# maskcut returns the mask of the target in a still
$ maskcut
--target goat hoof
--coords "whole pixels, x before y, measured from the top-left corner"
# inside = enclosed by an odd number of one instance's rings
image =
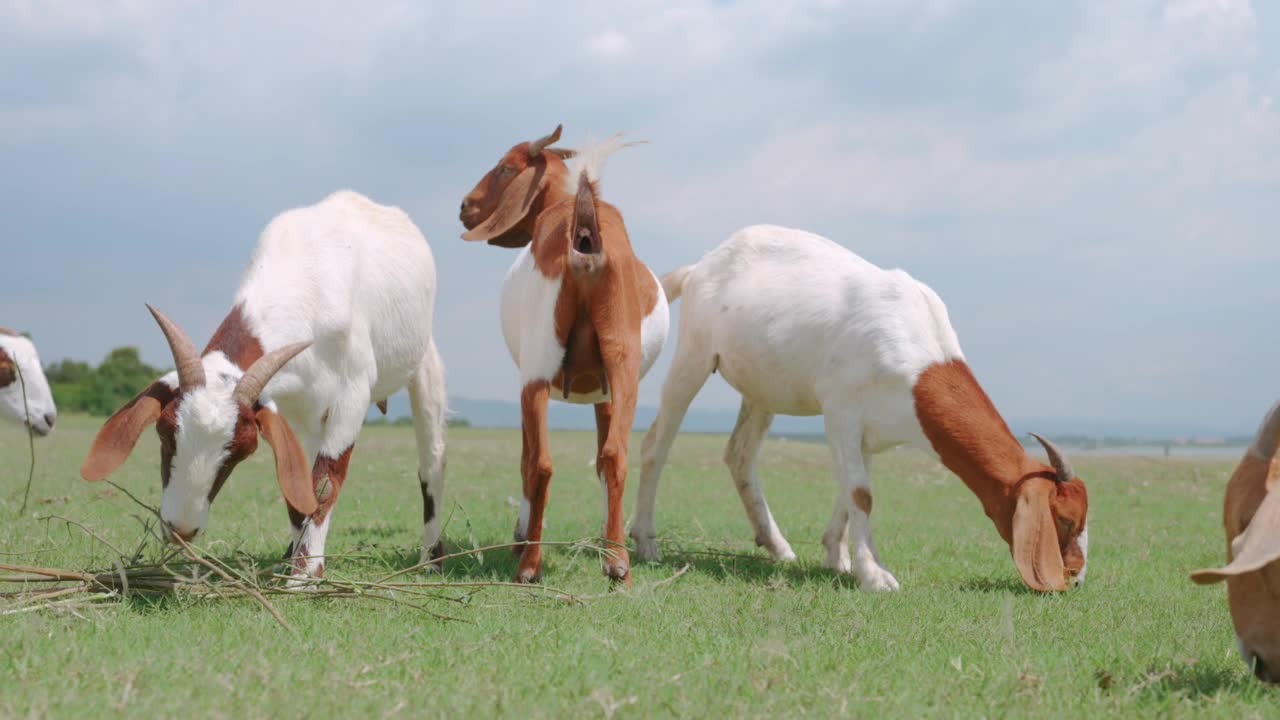
[[[614,583],[620,582],[628,586],[631,586],[630,562],[628,557],[624,551],[620,556],[610,557],[605,558],[602,564],[603,573]]]
[[[636,535],[632,535],[635,545],[635,554],[641,561],[650,562],[658,562],[661,558],[656,538],[652,537],[643,537]]]
[[[883,592],[891,592],[900,590],[900,586],[893,574],[881,567],[875,567],[863,572],[859,578],[859,589],[864,591]]]
[[[424,548],[420,556],[420,564],[423,564],[426,572],[431,573],[443,572],[443,557],[445,553],[442,540],[429,549]]]
[[[526,568],[518,569],[514,582],[522,584],[540,584],[542,581],[542,569],[540,566],[533,568]]]
[[[621,565],[606,565],[604,568],[604,574],[609,578],[611,585],[615,586],[620,585],[627,587],[632,587],[632,577],[628,567],[625,563]]]

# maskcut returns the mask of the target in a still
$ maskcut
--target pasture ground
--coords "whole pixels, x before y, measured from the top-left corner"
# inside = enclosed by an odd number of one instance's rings
[[[0,616],[0,716],[367,717],[649,717],[1279,717],[1280,694],[1253,682],[1236,653],[1223,587],[1196,588],[1185,573],[1222,559],[1221,492],[1234,462],[1076,457],[1091,494],[1091,557],[1085,588],[1044,597],[1024,590],[1004,545],[963,484],[931,459],[908,451],[881,455],[873,468],[876,544],[904,588],[898,594],[867,594],[821,567],[821,538],[834,492],[823,444],[770,440],[763,453],[764,484],[781,527],[800,556],[794,565],[773,565],[755,545],[721,458],[724,436],[685,435],[678,439],[658,499],[664,562],[636,565],[634,589],[575,604],[498,586],[438,609],[461,620],[443,622],[409,608],[367,600],[277,598],[274,602],[299,633],[290,636],[252,601],[134,600],[74,614],[42,612]],[[16,518],[27,467],[26,438],[12,427],[0,427],[0,550],[6,562],[83,569],[109,566],[111,552],[57,515],[83,523],[114,544],[135,546],[141,537],[137,506],[112,487],[81,482],[76,471],[100,420],[66,416],[53,437],[38,443],[38,473],[26,517]],[[329,575],[371,579],[417,562],[421,512],[411,428],[370,427],[357,445],[329,541]],[[510,541],[518,489],[518,431],[452,429],[444,513],[449,551]],[[287,542],[287,522],[265,445],[235,472],[216,504],[201,546],[221,558],[247,554],[273,562]],[[553,432],[555,475],[545,538],[568,541],[598,534],[603,502],[593,470],[594,432]],[[607,589],[594,555],[560,548],[548,550],[545,582],[572,593],[601,594]],[[115,479],[147,502],[158,504],[157,442],[150,431]],[[452,562],[447,579],[510,580],[515,558],[502,549]],[[626,508],[633,508],[640,436],[635,435]],[[691,571],[655,588],[687,563]]]

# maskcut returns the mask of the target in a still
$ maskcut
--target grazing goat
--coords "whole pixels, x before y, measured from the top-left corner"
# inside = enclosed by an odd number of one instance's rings
[[[642,559],[658,558],[653,514],[659,475],[690,402],[714,370],[742,395],[741,411],[724,455],[758,542],[778,561],[796,557],[771,516],[755,470],[759,451],[774,414],[823,415],[837,484],[834,512],[823,538],[827,566],[856,576],[862,589],[896,590],[899,582],[881,563],[869,531],[872,505],[867,457],[896,445],[912,444],[933,452],[970,487],[1004,539],[1026,584],[1039,591],[1066,589],[1069,577],[1084,580],[1087,547],[1085,487],[1060,449],[1036,436],[1049,454],[1050,467],[1026,454],[966,365],[944,304],[932,290],[900,270],[882,270],[825,237],[774,226],[753,226],[740,230],[695,265],[675,270],[662,279],[668,299],[684,298],[675,358],[663,388],[659,413],[643,441],[641,481],[631,534]]]
[[[9,329],[0,327],[0,415],[27,426],[39,436],[45,436],[53,431],[56,419],[55,403],[34,344],[27,338]]]
[[[102,480],[127,458],[144,427],[154,422],[161,442],[162,518],[168,532],[189,541],[207,524],[209,507],[235,466],[256,450],[259,432],[273,448],[278,481],[288,506],[293,538],[286,553],[296,575],[323,575],[324,549],[333,509],[346,477],[353,447],[369,407],[407,385],[414,419],[424,513],[423,563],[441,557],[439,506],[443,487],[445,416],[444,370],[431,335],[436,285],[435,261],[424,237],[403,210],[376,204],[355,192],[341,191],[312,206],[281,213],[264,230],[231,309],[201,354],[179,326],[148,305],[170,345],[177,370],[155,381],[110,418],[100,430],[80,471],[86,480]]]
[[[1280,410],[1280,403],[1272,407],[1262,424],[1252,445],[1238,465],[1226,488],[1224,511],[1228,563],[1225,567],[1196,571],[1191,576],[1196,583],[1208,584],[1226,580],[1229,606],[1242,655],[1256,677],[1266,682],[1280,683],[1280,562],[1280,502]]]
[[[550,148],[562,132],[559,126],[550,136],[512,147],[463,200],[460,218],[467,230],[463,239],[522,249],[505,278],[501,299],[501,319],[505,340],[520,373],[523,440],[522,464],[523,498],[514,538],[524,544],[515,579],[520,582],[538,582],[542,573],[540,540],[552,468],[548,444],[547,408],[550,397],[573,403],[594,404],[598,435],[597,472],[604,489],[606,514],[603,535],[610,548],[603,561],[603,571],[612,580],[630,583],[630,565],[621,506],[626,473],[628,436],[634,419],[638,382],[662,350],[668,330],[668,306],[657,277],[635,257],[619,210],[598,198],[599,171],[607,155],[625,145],[615,138],[577,153]],[[575,157],[573,167],[566,167],[564,157]]]

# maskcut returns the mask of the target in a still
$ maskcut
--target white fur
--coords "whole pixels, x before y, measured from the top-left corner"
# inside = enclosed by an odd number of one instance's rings
[[[501,291],[500,310],[503,335],[512,358],[519,370],[522,387],[538,380],[552,381],[561,369],[566,348],[558,340],[555,329],[555,308],[563,278],[547,279],[536,266],[530,245],[520,251],[506,276]],[[658,300],[651,312],[642,319],[640,377],[644,376],[656,360],[665,344],[669,323],[669,309],[658,278],[649,272],[657,290]],[[562,393],[552,392],[552,399],[578,404],[592,404],[609,400],[609,394],[597,391],[590,393],[571,393],[566,401]]]
[[[1087,568],[1087,563],[1089,539],[1089,528],[1087,523],[1077,538],[1077,543],[1083,556],[1087,560],[1074,580],[1075,586],[1082,586],[1084,585]]]
[[[669,330],[669,306],[659,279],[650,271],[650,275],[657,289],[657,299],[654,307],[647,315],[642,318],[641,333],[641,355],[640,377],[644,377],[657,359],[665,345]]]
[[[313,344],[273,376],[263,393],[289,421],[310,456],[337,457],[354,444],[370,405],[409,385],[420,454],[419,476],[431,489],[442,488],[445,410],[444,371],[431,337],[436,284],[434,259],[424,236],[401,209],[376,204],[355,192],[341,190],[313,206],[286,211],[275,218],[263,232],[235,298],[265,353],[302,340]],[[162,518],[182,531],[200,530],[207,523],[207,494],[234,427],[237,412],[230,395],[243,372],[218,351],[203,357],[208,382],[205,388],[186,394],[178,409],[179,429],[171,480],[162,500]],[[321,555],[328,524],[304,531],[306,543],[318,538],[321,548],[309,547],[311,554]],[[424,539],[439,539],[438,520],[424,529]],[[443,508],[435,492],[437,517]]]
[[[0,416],[24,425],[29,422],[36,434],[43,436],[52,432],[57,413],[53,397],[39,357],[34,344],[26,337],[0,332],[0,348],[14,361],[22,376],[0,390]],[[24,406],[23,387],[25,382],[26,401]]]
[[[769,513],[753,465],[773,414],[825,415],[837,488],[833,514],[824,539],[829,567],[856,575],[863,589],[897,589],[899,583],[880,563],[871,539],[869,516],[853,504],[852,490],[870,487],[865,455],[905,443],[933,452],[915,416],[912,389],[920,373],[932,364],[964,358],[942,302],[931,289],[900,270],[883,270],[828,239],[802,231],[773,226],[752,226],[739,231],[689,269],[682,268],[668,276],[671,296],[684,298],[676,355],[664,387],[659,415],[643,441],[641,481],[632,532],[642,558],[657,556],[653,518],[657,479],[688,405],[714,369],[743,396],[743,415],[725,454],[758,540],[777,558],[794,557]],[[846,546],[850,537],[854,544],[852,556]]]
[[[626,147],[642,144],[643,141],[622,141],[622,134],[618,133],[600,142],[589,142],[578,148],[574,157],[569,161],[565,178],[565,190],[570,195],[576,195],[581,178],[585,173],[590,183],[598,184],[607,159],[615,152]]]
[[[557,339],[555,327],[555,308],[562,283],[562,277],[548,279],[537,269],[530,245],[522,249],[507,274],[502,287],[500,312],[503,332],[509,351],[519,370],[522,387],[536,380],[550,380],[561,370],[565,349]]]

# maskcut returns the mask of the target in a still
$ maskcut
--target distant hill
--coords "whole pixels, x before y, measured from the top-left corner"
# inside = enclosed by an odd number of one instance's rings
[[[461,397],[453,397],[449,399],[451,417],[465,418],[474,427],[508,427],[515,428],[520,426],[520,411],[518,403],[498,400],[483,400]],[[554,429],[595,429],[594,410],[590,405],[574,405],[558,402],[551,402],[548,413],[548,425]],[[731,432],[736,422],[737,410],[690,410],[682,424],[682,432]],[[799,417],[777,416],[771,430],[772,434],[805,435],[821,435],[823,431],[822,417]],[[389,398],[387,419],[409,415],[408,398],[403,392]],[[656,416],[657,408],[650,406],[637,407],[636,430],[646,430]],[[376,409],[372,409],[368,417],[372,419],[381,416]]]
[[[1020,434],[1030,430],[1057,437],[1145,439],[1154,440],[1209,437],[1226,438],[1236,442],[1253,434],[1253,428],[1215,428],[1192,423],[1128,422],[1121,420],[1104,420],[1036,418],[1010,418],[1011,429]],[[475,427],[520,427],[519,404],[509,401],[451,397],[450,402],[451,417],[464,418]],[[730,432],[736,423],[737,409],[693,409],[687,414],[681,429],[686,432]],[[549,426],[554,429],[594,429],[594,414],[591,406],[551,402],[549,410]],[[770,432],[774,435],[824,435],[822,417],[796,417],[779,415],[775,419]],[[400,392],[389,400],[388,420],[409,415],[407,396]],[[654,406],[642,406],[637,409],[636,430],[647,429],[657,414]],[[369,418],[378,417],[377,409],[372,409]]]

